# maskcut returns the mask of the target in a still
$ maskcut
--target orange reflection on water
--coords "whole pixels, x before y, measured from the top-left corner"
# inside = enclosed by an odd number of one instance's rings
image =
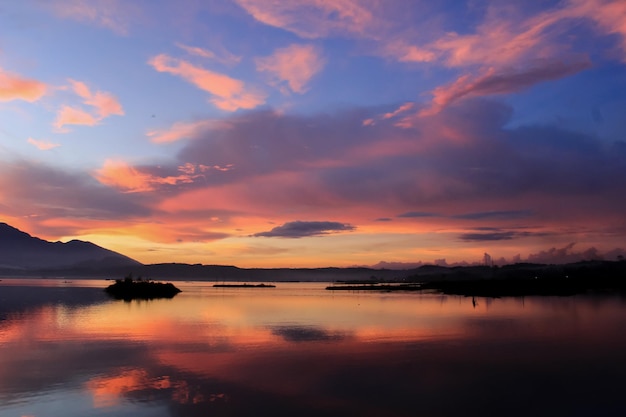
[[[88,381],[86,385],[93,397],[93,403],[95,408],[104,408],[119,405],[121,396],[129,392],[147,389],[165,389],[171,387],[169,377],[165,376],[157,379],[149,378],[147,371],[136,369],[122,371],[119,375],[94,378]]]
[[[196,415],[215,415],[213,411],[259,403],[281,409],[290,399],[301,410],[341,407],[355,411],[350,415],[386,415],[384,406],[412,408],[427,403],[437,410],[449,395],[449,387],[491,387],[495,399],[521,388],[505,384],[526,374],[520,386],[525,390],[541,371],[555,376],[592,355],[609,358],[612,367],[626,341],[618,329],[626,328],[623,301],[612,299],[595,302],[593,297],[576,298],[478,299],[421,294],[331,293],[318,284],[278,285],[276,290],[219,291],[204,284],[188,289],[173,299],[142,302],[103,301],[77,307],[43,306],[13,312],[0,325],[0,392],[10,398],[17,385],[37,393],[63,381],[68,385],[68,398],[75,394],[74,382],[79,380],[88,405],[108,412],[150,404],[197,411]],[[389,403],[378,402],[377,395],[382,392]],[[411,395],[423,395],[414,405]],[[541,359],[535,370],[525,369]],[[426,412],[395,415],[430,415]],[[589,373],[597,367],[587,364]]]
[[[120,370],[119,373],[90,379],[86,384],[86,388],[92,396],[94,408],[107,408],[120,405],[124,397],[137,392],[152,392],[151,396],[156,397],[155,390],[163,392],[162,396],[180,404],[198,404],[205,402],[228,401],[228,396],[224,393],[214,393],[206,395],[183,379],[174,380],[168,376],[150,377],[147,371],[143,369]]]

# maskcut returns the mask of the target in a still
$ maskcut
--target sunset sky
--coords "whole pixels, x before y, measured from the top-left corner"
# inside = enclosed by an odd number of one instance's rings
[[[598,256],[614,258],[626,249],[626,1],[620,0],[419,1],[415,0],[0,0],[0,221],[47,240],[87,240],[147,263],[176,262],[237,265],[243,267],[301,267],[428,263],[481,262],[486,252],[495,260],[573,260]]]

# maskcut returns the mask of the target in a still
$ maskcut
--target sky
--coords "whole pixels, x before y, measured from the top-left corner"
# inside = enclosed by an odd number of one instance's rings
[[[483,263],[486,254],[496,263],[527,261],[561,262],[595,258],[616,259],[626,248],[626,7],[624,0],[425,1],[416,0],[0,0],[0,220],[40,238],[54,241],[87,240],[145,263],[176,262],[262,267],[302,267],[372,265],[396,267],[429,264]]]

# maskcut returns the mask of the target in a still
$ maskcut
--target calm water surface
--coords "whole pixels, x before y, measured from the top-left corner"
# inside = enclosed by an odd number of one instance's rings
[[[398,293],[329,292],[319,283],[277,283],[277,288],[251,289],[213,288],[211,283],[187,282],[176,283],[184,292],[169,300],[123,302],[108,300],[102,290],[110,281],[21,280],[3,279],[0,283],[0,417],[147,416],[419,416],[493,415],[510,416],[626,416],[626,300],[616,296],[584,296],[557,298],[475,299],[428,294]]]

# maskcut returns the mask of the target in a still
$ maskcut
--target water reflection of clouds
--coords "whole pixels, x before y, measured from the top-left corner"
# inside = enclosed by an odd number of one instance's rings
[[[34,287],[26,286],[7,280],[7,282],[3,281],[0,287],[0,318],[6,318],[9,314],[13,314],[30,310],[43,306],[56,305],[61,305],[71,308],[76,308],[108,302],[108,298],[101,288],[58,287],[51,284],[48,286]]]
[[[30,396],[30,403],[40,401],[46,395],[75,402],[77,395],[100,413],[181,417],[216,415],[336,416],[343,415],[480,415],[485,412],[511,416],[539,414],[546,409],[539,402],[562,406],[553,415],[575,415],[576,410],[590,410],[601,400],[615,411],[626,411],[626,404],[608,393],[617,390],[626,371],[626,333],[615,334],[615,328],[624,329],[623,304],[607,302],[603,307],[580,300],[498,300],[488,303],[481,299],[474,310],[469,299],[450,297],[442,304],[442,298],[355,296],[326,297],[321,293],[317,305],[313,297],[301,306],[298,314],[291,314],[296,302],[292,298],[285,306],[268,296],[260,296],[249,307],[250,296],[220,298],[187,296],[161,303],[105,303],[74,309],[58,306],[42,306],[8,318],[0,344],[0,415],[10,403],[19,415],[35,414],[23,398]],[[315,317],[314,309],[330,305],[332,318],[326,312]],[[70,405],[64,416],[79,417],[79,408]],[[511,409],[522,398],[537,399]],[[223,315],[234,311],[234,321]],[[263,306],[273,307],[263,314]]]
[[[310,326],[277,326],[271,328],[272,334],[282,337],[285,341],[292,342],[302,342],[325,341],[335,341],[345,339],[351,336],[347,333],[333,332],[328,331],[321,328]]]

